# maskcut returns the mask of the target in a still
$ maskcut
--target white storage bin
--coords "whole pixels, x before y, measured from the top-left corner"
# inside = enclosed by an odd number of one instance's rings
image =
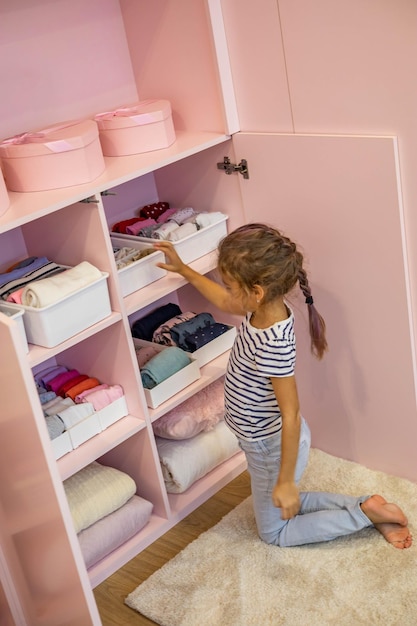
[[[108,273],[102,272],[101,278],[51,305],[41,308],[35,308],[20,304],[10,304],[15,310],[23,309],[25,313],[23,319],[28,342],[48,348],[53,347],[101,320],[111,314],[111,309],[107,283]]]
[[[0,302],[0,312],[4,314],[12,319],[17,322],[22,339],[25,351],[27,352],[29,351],[27,339],[23,320],[24,314],[24,310],[20,305],[16,306],[6,302]]]
[[[165,255],[159,251],[155,250],[152,254],[131,263],[125,267],[118,270],[118,278],[121,289],[122,295],[124,297],[161,278],[167,274],[167,271],[156,266],[157,262],[165,262]],[[111,242],[114,247],[130,247],[140,251],[152,247],[149,243],[144,243],[136,240],[127,242],[125,239],[111,235]]]
[[[51,441],[52,448],[54,456],[56,460],[60,458],[66,454],[72,451],[73,449],[72,443],[68,431],[66,431],[57,437],[52,440]]]
[[[122,396],[110,404],[99,411],[95,412],[100,422],[101,430],[105,429],[120,419],[128,414],[128,409],[125,396]]]
[[[147,406],[154,409],[171,397],[201,377],[200,369],[196,360],[191,356],[191,363],[180,370],[168,378],[158,385],[151,389],[144,389]],[[163,350],[167,347],[153,342],[148,342],[144,340],[133,338],[134,346],[148,346],[150,343],[158,352]]]
[[[228,216],[225,216],[222,220],[205,227],[198,231],[176,242],[172,242],[174,247],[184,263],[189,263],[217,249],[219,243],[227,234],[227,222]],[[140,241],[149,244],[155,242],[155,239],[138,236],[134,235],[120,234],[119,237],[129,241]]]
[[[234,326],[230,326],[229,330],[209,342],[197,350],[189,353],[197,362],[200,368],[228,350],[232,347],[236,334],[236,329]]]
[[[94,436],[102,431],[99,418],[96,412],[91,415],[68,429],[68,433],[71,441],[72,446],[74,449]]]

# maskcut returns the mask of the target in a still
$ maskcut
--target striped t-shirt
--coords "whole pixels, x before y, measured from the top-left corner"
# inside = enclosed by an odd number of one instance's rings
[[[294,328],[294,316],[289,308],[289,317],[265,329],[257,329],[250,324],[251,313],[247,314],[242,323],[230,354],[225,381],[225,422],[240,439],[257,440],[266,438],[280,431],[282,426],[282,418],[270,378],[294,376],[296,346]]]

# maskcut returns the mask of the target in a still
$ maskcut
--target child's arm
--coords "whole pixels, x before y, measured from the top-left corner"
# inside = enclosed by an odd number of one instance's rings
[[[183,263],[171,242],[165,241],[155,241],[153,244],[154,248],[163,252],[166,257],[166,263],[157,263],[158,266],[171,272],[176,272],[182,276],[202,294],[205,298],[219,309],[226,312],[243,316],[246,312],[239,305],[234,302],[226,288],[203,275],[200,274],[187,265]]]
[[[298,454],[301,420],[300,416],[298,395],[295,376],[271,379],[282,417],[281,464],[279,473],[272,497],[274,505],[282,510],[282,519],[290,519],[298,513],[300,506],[299,491],[295,481],[295,471]]]

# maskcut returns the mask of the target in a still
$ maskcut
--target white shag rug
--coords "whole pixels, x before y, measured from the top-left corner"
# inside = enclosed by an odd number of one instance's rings
[[[282,548],[265,545],[257,536],[250,496],[133,591],[125,600],[126,604],[162,626],[395,626],[417,626],[417,536],[411,549],[399,550],[388,544],[374,528],[368,528],[358,533],[329,542],[298,547]],[[378,493],[401,506],[408,517],[410,531],[415,534],[417,515],[417,485],[407,480],[387,475],[313,449],[301,486],[301,490],[321,490],[347,493],[354,495]]]

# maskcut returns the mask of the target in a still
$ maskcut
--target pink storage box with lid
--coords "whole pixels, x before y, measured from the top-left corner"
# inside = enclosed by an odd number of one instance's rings
[[[92,120],[64,122],[45,129],[34,132],[24,133],[0,142],[0,154],[6,186],[10,190],[20,192],[32,192],[49,190],[87,183],[91,182],[104,171],[105,165],[100,143],[97,124]]]
[[[112,111],[96,114],[95,119],[99,128],[100,138],[103,154],[107,156],[121,156],[148,152],[168,147],[175,141],[176,136],[172,118],[172,114],[170,102],[166,100],[147,100]]]
[[[0,170],[0,216],[4,214],[9,207],[10,203],[10,202],[7,190],[1,169]]]

